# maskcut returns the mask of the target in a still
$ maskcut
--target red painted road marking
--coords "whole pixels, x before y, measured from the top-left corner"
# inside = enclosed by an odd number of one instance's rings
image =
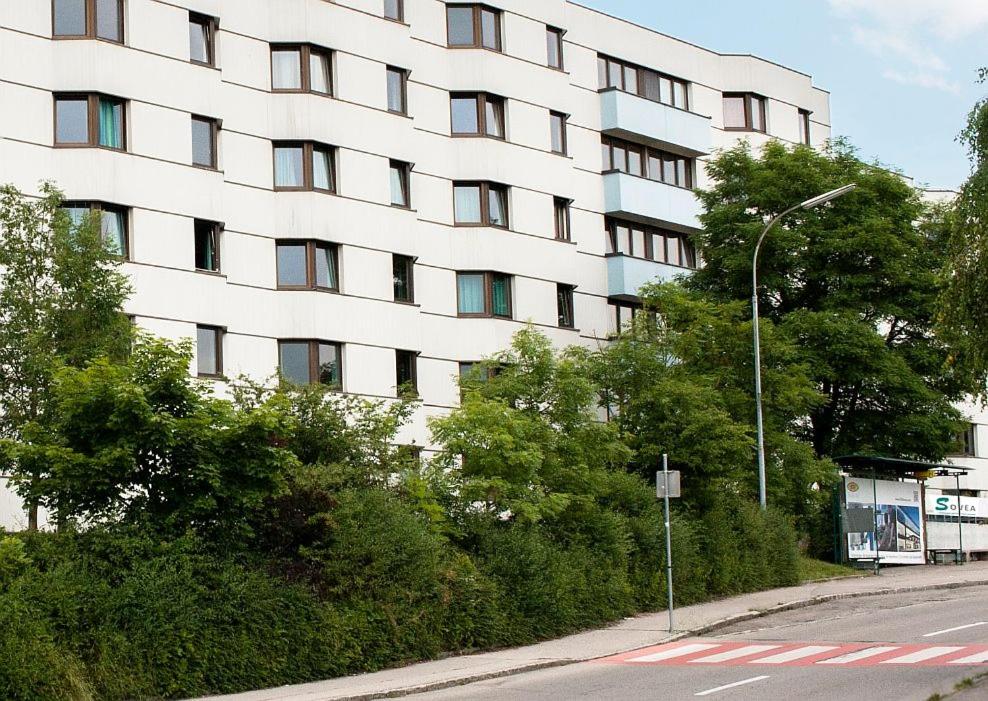
[[[675,666],[693,664],[728,666],[754,665],[773,666],[811,666],[819,664],[840,667],[857,667],[883,664],[909,666],[970,665],[975,666],[988,665],[988,644],[942,646],[908,643],[884,643],[750,642],[730,641],[714,642],[708,640],[686,640],[642,649],[598,660],[597,663],[642,666]]]

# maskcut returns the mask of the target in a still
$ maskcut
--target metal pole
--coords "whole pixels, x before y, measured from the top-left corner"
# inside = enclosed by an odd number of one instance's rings
[[[673,570],[671,544],[671,527],[669,493],[668,456],[663,453],[663,472],[665,489],[664,496],[665,529],[667,586],[668,600],[669,628],[671,634],[674,630],[673,574]]]
[[[963,539],[962,516],[962,512],[960,482],[960,473],[955,473],[957,497],[958,528],[959,544],[956,563],[959,565],[963,563]]]
[[[874,467],[872,473],[873,499],[873,512],[874,528],[873,535],[875,548],[874,571],[875,575],[880,575],[880,545],[878,535],[878,512],[877,489],[877,474]]]

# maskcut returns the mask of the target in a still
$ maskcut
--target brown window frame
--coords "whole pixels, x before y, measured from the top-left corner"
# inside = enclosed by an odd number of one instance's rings
[[[488,181],[456,181],[452,182],[454,227],[490,227],[502,229],[510,229],[511,218],[509,196],[509,186]],[[457,187],[480,187],[480,204],[481,222],[457,222],[456,217],[456,191]],[[505,221],[504,225],[492,223],[490,215],[490,194],[492,189],[496,191],[499,190],[503,192]]]
[[[394,194],[392,190],[391,195],[391,206],[401,209],[412,209],[411,190],[410,191],[411,179],[412,164],[394,159],[389,160],[389,187],[392,183],[391,178],[391,171],[396,170],[400,170],[401,180],[401,185],[403,192],[405,201],[403,204],[394,202]]]
[[[344,383],[344,368],[343,343],[318,339],[278,339],[278,364],[279,374],[281,370],[281,346],[287,344],[308,344],[308,368],[309,374],[308,385],[323,384],[336,391],[343,391]],[[319,360],[319,350],[322,345],[335,347],[338,360],[338,380],[334,383],[324,383],[320,381]]]
[[[605,257],[623,256],[652,261],[687,270],[696,270],[698,266],[695,246],[687,234],[657,227],[640,224],[632,221],[609,217],[605,221],[605,233],[607,237],[607,252]],[[678,262],[668,260],[668,240],[676,240]],[[636,232],[640,233],[643,250],[643,255],[635,255]],[[628,239],[622,247],[618,237],[618,228],[627,229]]]
[[[421,352],[401,349],[395,349],[396,369],[396,397],[417,397],[419,394],[418,385],[417,360]],[[409,366],[409,380],[403,383],[401,380],[401,364],[403,358],[410,361]],[[407,387],[406,392],[402,392],[402,387]]]
[[[570,242],[572,239],[571,216],[570,211],[572,200],[560,197],[554,197],[553,205],[554,207],[554,231],[556,240]]]
[[[191,165],[195,167],[210,170],[218,170],[218,134],[220,130],[220,124],[219,120],[214,118],[194,114],[190,116],[192,122],[197,122],[208,123],[210,127],[210,141],[211,161],[209,164],[197,163],[195,160],[195,155],[194,151]]]
[[[803,109],[799,109],[798,112],[800,123],[800,128],[801,132],[800,137],[800,143],[808,146],[812,145],[811,132],[811,111]]]
[[[394,301],[403,304],[415,304],[415,290],[414,269],[416,258],[412,256],[394,253],[392,256],[392,272]],[[398,295],[398,285],[394,274],[395,268],[400,265],[404,266],[407,279],[408,295],[407,299],[401,299]]]
[[[575,329],[575,286],[561,283],[557,283],[556,287],[558,326],[565,329]]]
[[[119,256],[122,261],[132,261],[131,222],[131,207],[95,200],[63,200],[60,205],[61,209],[80,208],[86,208],[91,212],[98,211],[102,213],[106,211],[123,215],[122,219],[124,228],[123,244],[124,248],[123,254]]]
[[[397,12],[396,12],[395,16],[391,16],[387,13],[386,4],[382,12],[383,18],[393,22],[405,23],[405,15],[404,0],[394,0]]]
[[[514,304],[514,297],[512,287],[514,275],[493,271],[456,271],[457,314],[458,318],[488,318],[513,320]],[[482,275],[484,288],[484,313],[460,312],[459,279],[460,275]],[[508,315],[493,314],[493,285],[495,278],[502,278],[506,280]]]
[[[727,126],[725,118],[724,131],[767,133],[767,98],[755,93],[746,93],[726,92],[722,94],[722,102],[729,98],[743,98],[744,102],[745,125],[741,127],[731,126]],[[760,112],[762,127],[759,129],[754,128],[753,123],[754,106],[757,104]]]
[[[273,190],[281,192],[315,192],[336,195],[339,187],[336,163],[338,147],[319,142],[290,140],[288,141],[272,141],[272,158]],[[303,186],[286,186],[277,184],[277,161],[274,152],[279,148],[299,148],[303,148]],[[313,161],[315,151],[326,151],[328,155],[330,189],[320,188],[315,187]]]
[[[275,242],[276,284],[276,289],[290,291],[316,291],[336,294],[340,294],[341,289],[340,260],[340,244],[318,240],[300,239],[280,239]],[[306,266],[306,284],[298,285],[282,284],[280,280],[280,273],[278,249],[283,246],[305,246]],[[318,250],[333,250],[333,273],[336,283],[335,287],[320,286],[317,282],[316,261]]]
[[[401,96],[401,109],[397,110],[393,109],[389,102],[388,107],[388,111],[393,114],[408,115],[408,92],[407,88],[409,76],[409,70],[390,65],[386,67],[386,76],[389,74],[396,74],[400,76],[401,86],[400,94]],[[390,98],[390,93],[387,94]]]
[[[191,44],[190,47],[190,62],[194,64],[209,67],[216,67],[216,39],[219,23],[217,18],[212,16],[190,11],[189,14],[189,25],[196,24],[203,27],[206,40],[206,45],[207,61],[201,61],[191,57]]]
[[[335,60],[334,50],[328,48],[307,43],[270,43],[269,52],[271,87],[271,93],[308,94],[331,98],[335,96],[335,80],[334,76]],[[276,88],[274,82],[274,67],[273,54],[277,51],[299,51],[300,57],[300,88]],[[324,56],[327,60],[328,71],[327,78],[327,92],[312,90],[311,71],[311,57],[313,53]]]
[[[103,41],[123,45],[125,44],[125,5],[124,0],[115,0],[118,8],[118,28],[119,39],[114,39],[98,36],[97,31],[98,24],[97,11],[98,0],[85,0],[85,33],[76,35],[61,35],[55,33],[56,11],[56,0],[51,0],[52,36],[53,40],[76,40],[83,39]]]
[[[568,115],[564,113],[556,111],[550,111],[550,151],[555,154],[564,156],[568,155]],[[554,120],[559,120],[560,126],[560,130],[561,150],[557,150],[552,147],[552,140],[554,133]]]
[[[128,130],[129,126],[128,115],[129,100],[116,96],[103,93],[91,92],[55,92],[53,96],[53,147],[58,148],[98,148],[118,152],[128,152]],[[88,140],[84,142],[58,142],[58,101],[79,101],[84,99],[87,101],[87,134]],[[107,99],[119,102],[121,109],[121,136],[122,146],[118,148],[100,144],[99,105],[101,99]]]
[[[689,92],[690,82],[680,78],[602,54],[598,54],[598,92],[615,89],[642,97],[648,100],[686,111],[690,111],[690,97]],[[653,76],[658,85],[658,98],[649,96],[647,86],[649,75]],[[611,65],[618,66],[621,78],[619,85],[611,85]],[[661,89],[662,81],[667,81],[669,85],[670,100],[664,100]],[[683,99],[683,105],[677,104],[676,95],[676,86],[680,86]],[[631,72],[635,75],[633,85],[629,85],[628,77]]]
[[[196,218],[193,220],[194,242],[194,266],[196,271],[215,274],[221,273],[221,240],[224,227],[222,223],[210,220]],[[199,231],[197,226],[201,224],[205,228],[210,228],[213,241],[213,249],[214,263],[213,268],[202,268],[198,266],[198,237]]]
[[[203,378],[220,378],[224,376],[223,366],[223,342],[226,330],[222,327],[213,325],[201,324],[196,324],[197,336],[196,350],[197,364],[197,376]],[[199,350],[198,335],[201,330],[211,331],[214,335],[215,351],[215,355],[213,359],[216,367],[216,372],[212,373],[205,373],[200,370],[198,366],[199,356]]]
[[[636,177],[640,177],[677,188],[692,190],[695,182],[694,174],[695,158],[653,148],[614,137],[602,136],[602,154],[607,152],[606,161],[602,163],[602,174],[619,172]],[[632,173],[630,166],[630,153],[638,153],[641,164],[641,174]],[[671,160],[675,162],[673,182],[665,179],[666,163]],[[615,167],[615,150],[620,150],[625,153],[623,167]],[[660,162],[660,173],[654,173],[650,164],[653,159]],[[682,172],[679,167],[679,161],[683,162]],[[684,175],[684,182],[680,182],[680,175]]]
[[[490,138],[502,141],[506,140],[506,99],[500,96],[484,92],[450,92],[450,98],[451,138]],[[476,99],[477,132],[459,132],[454,130],[454,123],[453,104],[454,100]],[[487,104],[493,105],[495,118],[499,123],[500,135],[489,133],[487,122]]]
[[[561,71],[565,71],[565,63],[563,45],[563,37],[566,30],[548,25],[546,25],[547,59],[547,66],[552,69]],[[552,64],[552,54],[549,49],[551,41],[554,43],[558,57],[558,65]]]
[[[447,3],[446,11],[447,47],[453,49],[481,49],[503,53],[503,31],[502,27],[503,19],[502,10],[482,4],[466,3]],[[450,29],[449,12],[450,8],[472,8],[472,22],[473,40],[471,44],[451,44],[450,39]],[[495,16],[495,47],[484,46],[483,31],[483,12],[489,12]]]

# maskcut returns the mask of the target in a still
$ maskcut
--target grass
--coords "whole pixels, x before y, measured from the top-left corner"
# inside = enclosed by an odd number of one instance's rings
[[[852,568],[823,561],[803,556],[799,557],[799,574],[801,582],[809,582],[851,576],[860,575],[859,571]]]

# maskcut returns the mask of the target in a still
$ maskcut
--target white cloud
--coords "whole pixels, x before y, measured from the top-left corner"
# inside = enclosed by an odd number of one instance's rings
[[[935,73],[920,71],[904,72],[888,69],[883,72],[883,77],[898,83],[930,89],[935,89],[956,94],[961,93],[961,88],[958,83],[948,80],[944,75]]]
[[[984,0],[829,0],[831,7],[842,15],[856,18],[869,17],[884,28],[917,28],[931,32],[943,39],[958,39],[978,33],[988,26],[988,2]]]

